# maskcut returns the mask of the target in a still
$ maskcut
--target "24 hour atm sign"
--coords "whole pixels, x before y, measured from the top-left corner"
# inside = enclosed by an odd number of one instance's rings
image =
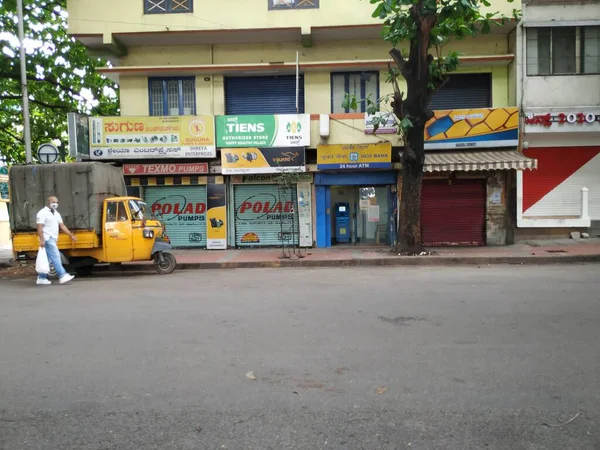
[[[391,144],[387,143],[380,143],[376,144],[335,145],[317,145],[317,168],[320,170],[345,170],[368,169],[388,169],[392,167],[391,156]]]
[[[217,140],[217,147],[224,148],[247,147],[305,147],[310,145],[310,115],[304,114],[296,115],[257,115],[223,116],[216,116]]]

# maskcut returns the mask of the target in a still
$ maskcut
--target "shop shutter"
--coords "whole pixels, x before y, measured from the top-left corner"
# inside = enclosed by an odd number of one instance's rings
[[[226,115],[263,114],[296,114],[296,75],[290,75],[278,76],[236,77],[225,77]],[[299,85],[299,113],[304,113],[304,77],[300,74]]]
[[[469,246],[486,245],[486,187],[485,180],[479,179],[470,180],[453,180],[451,184],[446,180],[432,180],[423,182],[421,202],[421,229],[423,245],[430,246],[460,245]]]
[[[165,222],[166,232],[175,248],[206,247],[206,186],[170,186],[166,187],[148,187],[144,189],[144,199],[153,211],[162,212],[156,216]]]
[[[458,74],[456,75],[450,75],[450,79],[444,87],[434,94],[429,107],[433,110],[447,110],[477,108],[488,108],[492,106],[491,89],[491,74]]]
[[[280,190],[277,185],[235,185],[234,190],[235,222],[235,238],[236,246],[244,247],[255,246],[269,246],[298,245],[299,239],[299,232],[296,188],[285,190]]]

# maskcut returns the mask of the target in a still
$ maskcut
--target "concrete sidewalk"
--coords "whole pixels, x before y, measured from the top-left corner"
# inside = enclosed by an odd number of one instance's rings
[[[252,249],[216,251],[198,250],[174,250],[178,263],[178,269],[212,269],[235,268],[280,267],[333,267],[364,266],[443,265],[533,264],[546,264],[600,262],[600,239],[578,240],[532,241],[525,244],[499,247],[431,248],[432,255],[416,256],[394,256],[386,247],[372,248],[348,247],[344,248],[285,250],[275,248],[269,249]],[[122,269],[127,271],[152,270],[150,262],[123,263]],[[0,249],[0,266],[7,265],[12,256],[9,251]]]
[[[371,266],[434,265],[448,265],[452,264],[471,265],[504,264],[546,264],[600,262],[600,239],[581,240],[533,241],[529,243],[502,247],[436,248],[428,249],[434,254],[423,256],[395,256],[389,252],[389,248],[352,248],[304,249],[293,251],[278,249],[252,249],[216,251],[198,250],[175,250],[179,269],[212,269],[235,268],[280,267],[328,267]],[[126,264],[123,268],[134,270],[141,268],[141,264]]]

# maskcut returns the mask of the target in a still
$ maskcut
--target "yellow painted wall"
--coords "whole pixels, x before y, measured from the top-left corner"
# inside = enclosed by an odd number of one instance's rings
[[[225,114],[225,102],[224,79],[223,75],[196,76],[196,105],[198,114]],[[305,80],[305,112],[312,114],[323,114],[331,112],[331,95],[330,72],[308,72],[304,74]],[[148,82],[146,77],[121,77],[120,83],[121,89],[121,115],[149,115]],[[509,100],[509,85],[508,68],[504,66],[475,68],[466,66],[456,73],[492,73],[492,107],[514,106],[514,101]],[[386,82],[387,75],[385,71],[380,71],[380,93],[381,97],[392,93],[392,86]],[[405,89],[405,82],[401,80],[400,85],[401,89]],[[381,108],[389,111],[389,106],[385,106]],[[210,81],[204,81],[205,76]]]
[[[121,115],[149,115],[148,78],[144,76],[138,76],[134,77],[124,77],[120,79],[120,97]]]
[[[365,125],[364,117],[359,119],[330,119],[330,137],[326,140],[322,140],[319,135],[320,125],[318,120],[311,120],[311,147],[316,147],[319,143],[334,144],[361,144],[368,143],[389,142],[394,146],[401,145],[401,140],[395,135],[367,135],[364,133]]]
[[[68,0],[67,5],[69,16],[68,20],[69,32],[75,34],[109,34],[117,32],[134,32],[165,31],[167,27],[171,30],[202,30],[247,29],[324,26],[345,25],[355,25],[379,22],[371,17],[375,6],[364,0],[322,0],[319,9],[302,10],[268,11],[268,0],[227,0],[226,7],[223,1],[195,1],[194,12],[189,14],[161,14],[143,15],[143,0]],[[507,15],[515,8],[520,8],[520,0],[510,4],[504,0],[492,0],[492,6],[483,11],[499,11]]]
[[[295,63],[297,50],[299,54],[300,62],[371,60],[389,59],[389,51],[392,46],[381,40],[371,41],[343,41],[319,42],[310,48],[304,48],[299,45],[289,44],[218,45],[214,45],[212,59],[214,65],[237,64],[267,64],[271,62],[278,62]],[[183,65],[190,66],[211,64],[210,46],[204,45],[192,46],[146,47],[136,47],[130,48],[127,56],[120,58],[119,66],[170,66]],[[508,53],[508,45],[506,36],[483,36],[473,39],[467,39],[450,44],[444,48],[444,52],[457,51],[467,56],[480,56],[503,55]]]

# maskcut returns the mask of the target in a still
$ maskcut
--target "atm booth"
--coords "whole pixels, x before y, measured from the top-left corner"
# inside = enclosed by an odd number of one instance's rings
[[[335,238],[337,243],[349,243],[351,234],[350,233],[350,204],[346,202],[344,203],[335,203],[335,225],[336,229]]]

